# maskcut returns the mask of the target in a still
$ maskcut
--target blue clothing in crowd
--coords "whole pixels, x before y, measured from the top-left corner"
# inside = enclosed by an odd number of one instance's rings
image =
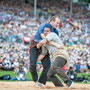
[[[80,65],[75,64],[74,66],[76,67],[76,72],[79,73],[80,73]]]

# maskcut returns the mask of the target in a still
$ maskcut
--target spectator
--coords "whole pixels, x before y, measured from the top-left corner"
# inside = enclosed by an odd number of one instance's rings
[[[73,70],[73,67],[69,67],[69,69],[67,73],[67,75],[68,75],[70,79],[74,81],[77,75],[77,72]]]
[[[79,61],[78,63],[74,64],[74,68],[77,73],[78,73],[82,72],[80,70],[81,66]]]
[[[18,68],[15,68],[14,74],[17,74],[17,76],[13,78],[9,79],[12,81],[18,80],[19,81],[28,81],[28,80],[25,76],[26,72],[27,74],[27,70],[22,64],[21,62]]]
[[[86,63],[85,62],[85,61],[81,63],[81,65],[80,69],[81,73],[87,73],[88,72],[88,68]]]

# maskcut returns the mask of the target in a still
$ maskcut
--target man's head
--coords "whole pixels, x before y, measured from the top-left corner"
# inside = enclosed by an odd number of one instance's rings
[[[55,30],[60,24],[60,18],[57,16],[52,16],[50,20],[50,24]]]
[[[45,36],[51,32],[50,28],[49,27],[45,27],[44,30],[44,34]]]

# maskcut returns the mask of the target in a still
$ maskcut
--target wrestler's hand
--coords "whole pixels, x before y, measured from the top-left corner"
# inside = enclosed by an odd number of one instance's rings
[[[37,49],[41,48],[40,47],[38,43],[37,45]]]
[[[40,41],[37,45],[37,47],[38,49],[46,43],[46,39],[44,39]]]
[[[63,46],[59,45],[55,46],[59,49],[63,49]]]

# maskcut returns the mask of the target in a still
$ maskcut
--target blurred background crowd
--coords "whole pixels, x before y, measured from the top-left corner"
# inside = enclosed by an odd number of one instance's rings
[[[32,1],[29,3],[24,0],[18,0],[16,3],[16,0],[1,0],[0,3],[0,69],[5,70],[13,70],[15,66],[18,66],[21,61],[23,64],[27,69],[29,72],[29,64],[30,62],[29,57],[30,59],[29,50],[30,42],[33,36],[37,30],[38,26],[43,23],[48,22],[49,22],[50,17],[53,15],[59,15],[61,20],[61,23],[59,28],[58,29],[60,33],[60,38],[63,42],[70,56],[68,62],[69,63],[65,68],[69,67],[73,67],[74,70],[76,70],[76,72],[87,72],[87,74],[90,70],[90,14],[89,10],[85,6],[77,4],[78,3],[73,4],[73,11],[71,19],[70,16],[70,7],[68,3],[61,0],[61,2],[60,2],[53,0],[43,0],[37,1],[37,16],[35,17],[33,17],[33,0],[29,0]],[[42,71],[43,67],[41,63],[39,62],[37,62],[37,69],[38,71]]]

